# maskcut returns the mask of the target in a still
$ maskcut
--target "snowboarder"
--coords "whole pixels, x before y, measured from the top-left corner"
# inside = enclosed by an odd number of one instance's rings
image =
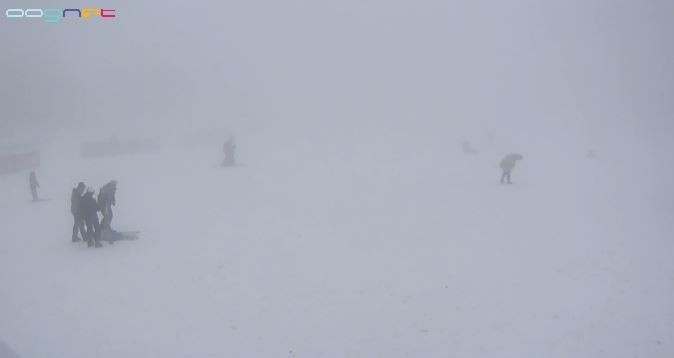
[[[72,190],[71,199],[71,212],[73,216],[74,220],[73,228],[72,233],[72,242],[76,242],[80,241],[79,234],[81,233],[83,239],[85,238],[85,234],[83,217],[80,209],[81,199],[86,187],[84,183],[80,182],[77,187]]]
[[[86,226],[86,234],[85,239],[87,243],[88,247],[101,247],[100,240],[100,227],[98,214],[99,208],[96,199],[93,197],[94,193],[94,189],[88,188],[83,196],[81,197],[80,208],[83,220]]]
[[[99,190],[98,199],[99,210],[102,212],[103,218],[101,223],[101,227],[110,227],[113,216],[112,206],[116,206],[116,198],[115,200],[117,185],[117,180],[113,180],[106,184]]]
[[[236,152],[236,144],[234,143],[234,139],[235,138],[231,137],[224,143],[223,150],[225,157],[222,163],[222,166],[235,166],[236,164],[235,154]]]
[[[518,161],[523,159],[523,156],[519,154],[510,154],[505,156],[501,162],[500,161],[500,166],[503,171],[500,182],[502,184],[507,181],[508,184],[512,184],[511,181],[511,172],[514,167]]]
[[[32,196],[32,200],[35,201],[39,201],[37,189],[41,187],[37,179],[36,175],[37,174],[33,171],[30,172],[29,180],[29,184]]]

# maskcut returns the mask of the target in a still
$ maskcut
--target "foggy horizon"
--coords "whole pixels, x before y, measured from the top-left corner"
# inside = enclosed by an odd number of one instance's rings
[[[455,3],[431,0],[419,4],[373,1],[324,4],[307,1],[227,3],[204,1],[191,12],[179,2],[162,2],[161,17],[152,11],[155,5],[116,0],[110,4],[119,14],[116,19],[68,19],[52,25],[41,19],[5,19],[0,26],[5,33],[2,89],[5,124],[54,127],[61,125],[94,127],[112,120],[130,123],[221,123],[243,118],[264,123],[306,117],[316,121],[453,121],[488,126],[507,120],[514,125],[550,120],[589,126],[628,125],[671,129],[674,89],[674,47],[668,37],[674,30],[671,20],[674,6],[668,1],[574,1],[541,3],[534,1]],[[36,7],[53,4],[37,0],[19,6]],[[80,1],[68,5],[88,5]]]

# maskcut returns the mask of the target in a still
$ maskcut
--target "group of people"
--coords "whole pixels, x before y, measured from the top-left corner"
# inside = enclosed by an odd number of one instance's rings
[[[71,201],[71,210],[74,220],[72,236],[72,242],[78,242],[82,240],[87,242],[88,247],[102,247],[101,242],[101,232],[107,229],[111,229],[111,224],[113,217],[112,206],[116,205],[116,197],[117,181],[113,180],[100,188],[97,198],[94,197],[95,190],[87,186],[81,181],[77,187],[72,190]],[[102,215],[102,220],[99,220],[99,211]]]
[[[112,230],[111,225],[113,217],[112,207],[116,205],[116,199],[117,181],[112,180],[99,189],[98,197],[94,197],[95,190],[81,182],[72,190],[71,201],[71,211],[74,221],[72,232],[72,242],[85,241],[89,247],[102,247],[101,241],[112,242],[123,239],[137,239],[137,233],[120,233]],[[501,184],[511,184],[511,173],[517,162],[524,158],[519,154],[509,154],[499,163],[502,170]],[[225,157],[222,166],[231,166],[236,165],[235,155],[236,149],[233,138],[228,138],[223,147]],[[34,202],[38,200],[37,190],[40,186],[35,173],[31,171],[29,179],[30,187]],[[464,152],[475,153],[469,143],[463,142]],[[98,218],[100,211],[102,218]]]

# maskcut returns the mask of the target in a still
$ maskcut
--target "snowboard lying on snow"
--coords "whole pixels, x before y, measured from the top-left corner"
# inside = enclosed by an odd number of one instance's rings
[[[108,242],[109,244],[113,244],[118,241],[129,240],[135,240],[139,239],[140,232],[138,231],[122,232],[116,231],[112,229],[106,228],[101,231],[100,236],[100,242]]]
[[[37,203],[51,201],[51,199],[45,198],[39,198],[35,200],[29,200],[29,203]]]

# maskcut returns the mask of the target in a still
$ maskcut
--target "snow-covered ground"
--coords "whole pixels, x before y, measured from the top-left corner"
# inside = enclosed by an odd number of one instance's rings
[[[556,151],[539,144],[539,150],[518,146],[525,158],[514,171],[512,187],[499,185],[498,161],[510,148],[477,143],[480,155],[461,155],[458,142],[445,143],[442,139],[404,138],[329,140],[324,137],[246,136],[239,143],[241,167],[220,169],[220,142],[187,148],[165,144],[159,153],[83,161],[70,140],[48,142],[43,148],[43,165],[38,172],[46,202],[30,203],[26,173],[0,177],[0,338],[23,358],[216,357],[428,357],[664,358],[674,356],[674,209],[670,155],[656,144],[599,150],[596,161],[584,158],[585,147]],[[114,228],[141,231],[141,239],[96,249],[70,243],[69,191],[81,180],[97,188],[113,178],[119,182]]]

